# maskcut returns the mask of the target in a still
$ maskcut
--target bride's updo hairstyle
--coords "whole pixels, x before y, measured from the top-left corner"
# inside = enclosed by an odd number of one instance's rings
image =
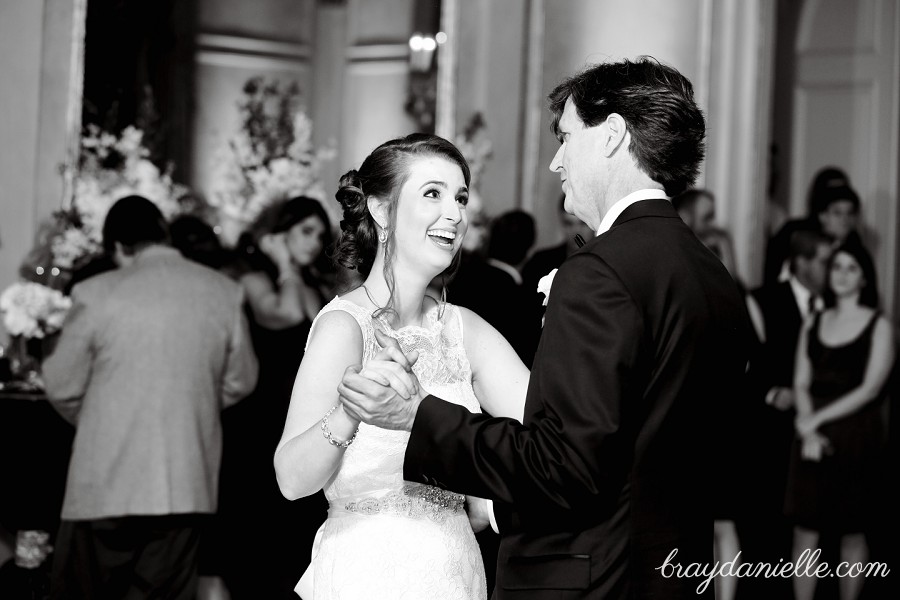
[[[412,162],[417,158],[434,156],[446,159],[458,165],[462,171],[466,185],[470,184],[470,170],[464,157],[454,145],[443,138],[430,134],[415,133],[389,141],[377,147],[363,162],[358,170],[350,170],[340,178],[339,188],[335,195],[343,210],[343,218],[340,224],[340,234],[334,253],[334,260],[346,269],[356,270],[363,279],[368,276],[374,263],[379,243],[379,229],[368,208],[367,198],[374,197],[387,202],[387,239],[385,243],[384,274],[393,295],[393,279],[390,268],[392,263],[396,217],[396,207],[402,187],[408,179]],[[444,272],[445,276],[454,273],[461,257],[458,251],[450,267]]]

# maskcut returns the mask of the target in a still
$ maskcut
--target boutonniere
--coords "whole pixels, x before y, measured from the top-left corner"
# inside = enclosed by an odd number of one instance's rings
[[[544,295],[543,306],[547,306],[553,281],[558,269],[554,269],[538,281],[537,292]],[[542,318],[542,328],[544,321],[542,316]]]
[[[554,269],[538,281],[537,292],[544,295],[543,306],[547,305],[553,280],[558,270],[559,269]]]

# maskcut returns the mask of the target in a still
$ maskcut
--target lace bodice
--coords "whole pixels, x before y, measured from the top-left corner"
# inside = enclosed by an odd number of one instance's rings
[[[337,296],[321,310],[316,320],[323,314],[336,310],[341,310],[353,316],[359,325],[363,336],[363,365],[372,359],[380,350],[374,333],[376,327],[397,340],[405,353],[417,349],[419,357],[413,369],[421,385],[428,393],[464,406],[472,412],[481,412],[472,387],[472,373],[463,345],[463,330],[460,310],[455,306],[446,304],[442,316],[437,306],[431,308],[425,315],[425,326],[407,326],[396,330],[390,327],[386,318],[373,319],[371,311]],[[324,488],[329,501],[386,489],[400,489],[403,485],[403,459],[409,436],[408,432],[386,430],[362,424],[356,440],[345,452],[342,462],[331,482]]]
[[[329,516],[315,540],[311,565],[295,590],[305,600],[417,600],[428,598],[447,600],[486,600],[485,576],[480,551],[464,509],[464,495],[403,480],[403,462],[409,434],[361,424],[356,440],[348,447],[334,476],[324,489],[330,504]],[[474,412],[481,412],[472,387],[472,371],[464,350],[461,314],[458,308],[447,304],[442,314],[437,306],[426,312],[424,325],[392,329],[385,319],[373,319],[369,310],[337,297],[321,310],[318,316],[339,309],[353,316],[362,331],[364,365],[381,350],[375,338],[375,327],[398,340],[402,351],[418,350],[419,357],[413,368],[421,386],[429,393],[461,405]]]

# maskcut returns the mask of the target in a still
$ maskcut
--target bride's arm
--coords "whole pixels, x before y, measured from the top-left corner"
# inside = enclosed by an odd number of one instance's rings
[[[464,346],[473,374],[473,385],[476,396],[483,410],[492,416],[513,418],[521,422],[524,414],[524,405],[530,372],[504,337],[495,329],[477,314],[462,307],[458,307],[462,314]]]
[[[311,333],[308,346],[295,381],[283,435],[275,452],[274,463],[278,484],[283,495],[290,500],[311,495],[324,487],[333,475],[345,450],[332,444],[324,437],[321,427],[323,416],[334,406],[339,406],[329,417],[329,428],[334,438],[341,440],[350,440],[360,423],[346,414],[338,401],[337,387],[348,366],[362,363],[362,331],[352,316],[342,311],[335,311],[322,314]]]

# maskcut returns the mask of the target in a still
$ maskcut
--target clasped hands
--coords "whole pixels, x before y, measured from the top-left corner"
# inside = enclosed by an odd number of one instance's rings
[[[829,439],[817,431],[820,423],[813,412],[812,414],[798,415],[795,421],[795,428],[798,434],[801,438],[801,455],[802,459],[814,462],[820,462],[825,454],[829,454],[832,450]]]
[[[339,399],[346,413],[359,421],[385,429],[411,431],[419,405],[426,395],[412,369],[418,358],[418,353],[414,350],[407,354],[403,352],[396,340],[376,329],[375,336],[382,349],[365,366],[353,365],[347,368],[338,387]]]
[[[338,389],[340,402],[348,415],[362,422],[386,429],[411,431],[419,405],[426,395],[412,369],[418,358],[416,350],[404,354],[396,340],[376,329],[375,336],[382,350],[364,366],[354,365],[347,368]],[[467,515],[474,531],[478,532],[488,527],[490,519],[486,500],[472,496],[466,496]]]

